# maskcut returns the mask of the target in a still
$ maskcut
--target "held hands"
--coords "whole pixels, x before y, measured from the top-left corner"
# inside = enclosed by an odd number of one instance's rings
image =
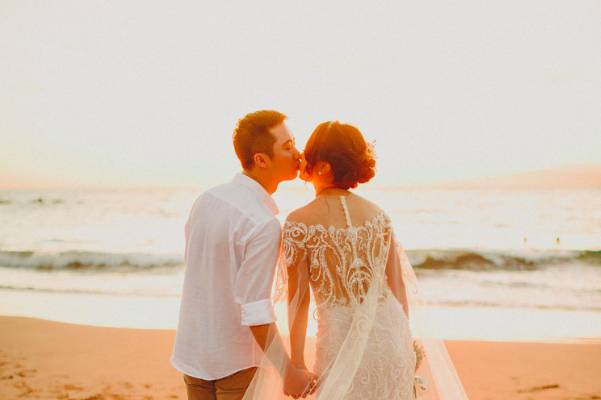
[[[288,366],[284,380],[284,394],[293,397],[294,399],[305,398],[306,396],[314,393],[317,387],[317,378],[314,374],[310,372],[304,367],[298,367],[291,365]]]

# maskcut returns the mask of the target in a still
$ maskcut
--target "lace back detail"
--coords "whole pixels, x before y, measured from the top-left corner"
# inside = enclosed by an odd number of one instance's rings
[[[412,393],[416,362],[408,320],[404,316],[402,307],[385,283],[385,272],[393,236],[390,220],[382,210],[370,219],[358,224],[358,212],[353,226],[345,197],[339,197],[346,223],[344,227],[317,225],[287,220],[283,230],[283,242],[286,265],[289,269],[302,267],[306,280],[307,273],[317,307],[315,317],[318,321],[314,370],[321,379],[316,398],[355,400],[382,399],[391,400],[408,400],[414,398]],[[334,207],[334,213],[327,215],[340,225],[340,211]]]
[[[372,218],[357,226],[352,225],[349,209],[345,197],[339,197],[347,227],[340,228],[318,224],[308,225],[302,222],[287,221],[283,230],[283,243],[286,266],[290,268],[308,268],[310,283],[313,290],[318,308],[337,305],[350,305],[362,303],[374,279],[384,279],[384,273],[391,236],[390,221],[384,212],[380,211]],[[382,297],[387,293],[381,293]]]

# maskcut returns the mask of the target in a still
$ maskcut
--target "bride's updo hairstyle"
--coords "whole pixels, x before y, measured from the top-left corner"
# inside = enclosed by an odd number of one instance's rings
[[[356,188],[359,183],[367,183],[375,174],[376,161],[372,143],[366,142],[362,134],[356,127],[336,121],[328,121],[318,125],[311,135],[305,147],[304,154],[307,164],[307,172],[311,175],[316,162],[323,161],[330,164],[334,178],[333,185],[343,189]]]

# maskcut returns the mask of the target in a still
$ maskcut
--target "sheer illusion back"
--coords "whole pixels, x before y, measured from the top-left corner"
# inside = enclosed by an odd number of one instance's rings
[[[286,260],[286,264],[309,269],[310,282],[318,308],[339,305],[351,306],[362,303],[374,279],[382,279],[392,236],[389,219],[383,211],[362,199],[351,215],[346,195],[330,199],[338,202],[337,207],[334,202],[327,202],[326,216],[313,213],[309,220],[325,220],[330,223],[306,222],[288,220],[285,225],[283,243]]]
[[[320,378],[317,399],[363,400],[370,399],[407,400],[411,398],[415,361],[408,322],[400,303],[392,292],[386,277],[395,278],[393,271],[400,271],[400,261],[394,247],[394,236],[390,219],[380,208],[358,196],[352,195],[318,199],[299,213],[292,214],[283,228],[283,253],[292,281],[306,279],[314,295],[317,313],[316,355],[314,369]],[[303,308],[292,303],[289,295],[289,315]],[[293,283],[292,287],[302,287],[302,283]]]

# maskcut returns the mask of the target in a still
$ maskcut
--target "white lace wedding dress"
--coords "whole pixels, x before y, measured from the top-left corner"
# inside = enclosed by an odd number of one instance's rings
[[[287,221],[283,229],[283,246],[287,265],[296,268],[308,268],[310,285],[316,302],[318,327],[316,342],[316,361],[314,372],[323,379],[327,377],[337,360],[341,364],[357,363],[352,377],[342,375],[344,379],[351,379],[343,393],[335,397],[347,400],[406,400],[413,399],[413,386],[416,360],[407,318],[401,305],[386,282],[386,268],[396,259],[389,253],[395,251],[394,238],[390,221],[386,214],[381,210],[357,226],[353,226],[345,196],[340,196],[340,205],[344,213],[345,227]],[[357,310],[361,308],[368,295],[375,296],[371,310],[371,318],[358,318]],[[367,336],[362,345],[347,345],[361,335]],[[326,399],[320,394],[321,386],[316,395],[318,399]]]

